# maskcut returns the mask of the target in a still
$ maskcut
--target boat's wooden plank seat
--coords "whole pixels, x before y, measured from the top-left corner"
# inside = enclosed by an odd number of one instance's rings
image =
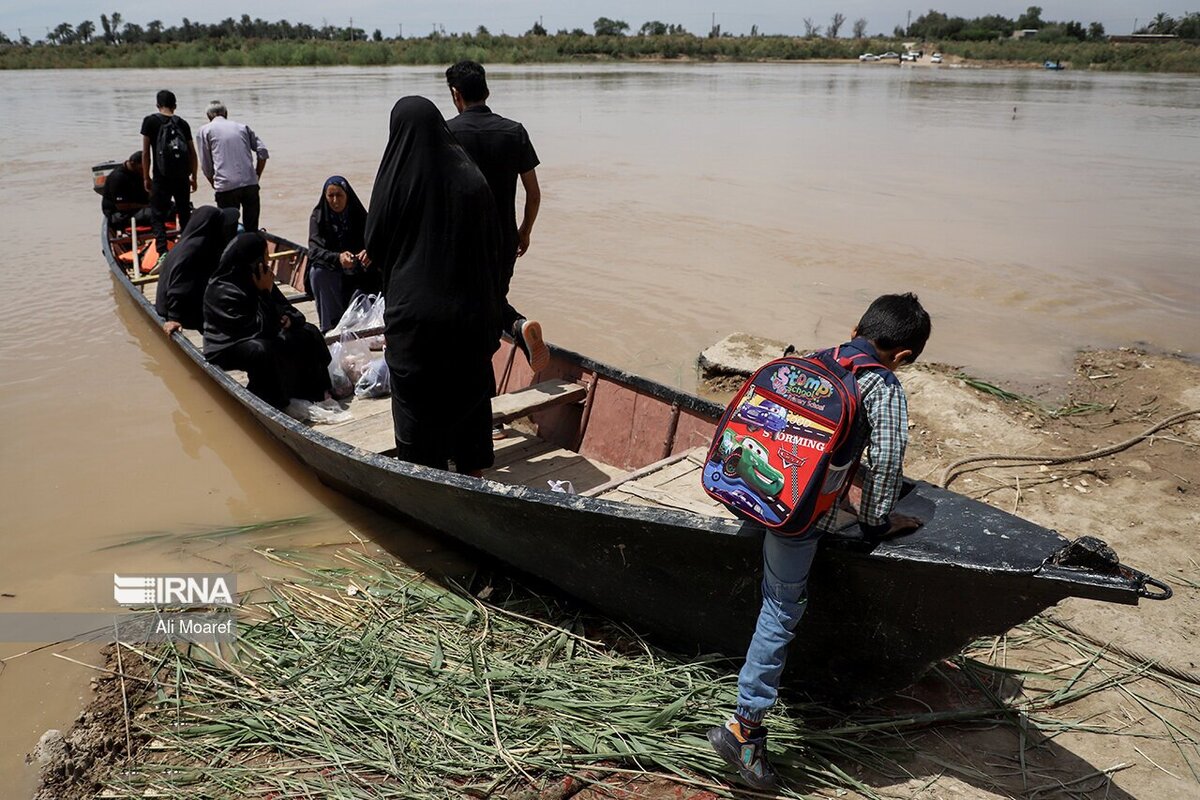
[[[630,473],[622,479],[600,487],[588,493],[605,499],[634,504],[689,511],[710,516],[734,519],[734,515],[704,492],[701,483],[701,473],[707,456],[707,447],[698,447],[666,459],[650,467]]]
[[[511,421],[551,407],[581,401],[586,397],[587,391],[585,387],[574,382],[557,379],[540,383],[518,391],[497,396],[492,402],[492,421],[497,424]]]
[[[553,447],[532,436],[522,434],[542,446],[527,442],[506,449],[513,450],[523,450],[528,446],[533,445],[518,458],[512,459],[502,452],[497,453],[497,463],[492,469],[485,471],[485,477],[500,482],[547,490],[549,480],[570,480],[577,492],[582,492],[593,486],[601,484],[622,473],[622,470],[585,457],[566,449]]]
[[[308,321],[316,324],[318,319],[314,300],[301,292],[296,291],[286,284],[277,284],[285,298],[303,313]],[[158,281],[150,281],[140,285],[144,296],[153,304],[156,300]]]

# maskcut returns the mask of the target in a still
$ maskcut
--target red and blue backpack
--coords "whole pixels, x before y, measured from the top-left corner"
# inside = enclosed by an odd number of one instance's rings
[[[801,535],[835,505],[849,485],[860,455],[852,431],[861,400],[855,374],[867,368],[890,372],[875,360],[876,356],[851,343],[803,357],[786,357],[769,362],[752,375],[737,393],[719,422],[701,479],[706,492],[741,517],[754,520],[781,534]]]

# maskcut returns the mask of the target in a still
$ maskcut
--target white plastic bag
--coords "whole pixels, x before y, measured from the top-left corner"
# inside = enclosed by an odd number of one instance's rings
[[[371,362],[369,366],[363,372],[355,386],[354,393],[356,398],[372,398],[390,395],[390,374],[384,358],[380,357]]]
[[[284,410],[286,414],[299,421],[315,424],[336,424],[349,421],[354,418],[352,413],[344,409],[334,400],[326,400],[319,403],[292,397]]]
[[[384,325],[384,318],[385,302],[384,295],[381,293],[374,295],[370,295],[371,301],[370,309],[361,322],[360,327],[354,330],[361,330],[382,329]]]
[[[568,480],[557,480],[549,479],[547,482],[552,492],[559,493],[574,494],[576,493],[572,481]]]
[[[363,373],[371,364],[373,357],[368,340],[355,338],[354,333],[344,333],[340,342],[341,366],[343,371],[351,384],[357,384]]]
[[[356,294],[336,326],[329,333],[339,335],[357,331],[362,331],[383,326],[383,320],[384,302],[382,294],[365,295],[361,294]]]
[[[342,365],[343,354],[341,342],[334,342],[329,347],[331,358],[328,368],[332,386],[331,392],[335,398],[346,398],[354,393],[354,385],[349,379]]]

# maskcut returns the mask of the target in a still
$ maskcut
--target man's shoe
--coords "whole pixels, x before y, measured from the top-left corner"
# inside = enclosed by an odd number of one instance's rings
[[[503,425],[499,424],[493,426],[492,431],[492,439],[495,441],[506,439],[506,431]]]
[[[543,339],[540,323],[521,318],[514,326],[513,335],[514,341],[526,356],[531,367],[535,373],[539,372],[549,365],[550,353]]]
[[[774,789],[778,783],[777,776],[768,759],[766,745],[766,730],[763,726],[758,728],[748,736],[742,734],[742,726],[735,720],[731,720],[724,725],[710,728],[707,733],[708,740],[713,748],[723,759],[737,770],[739,778],[748,786],[755,789],[768,790]]]

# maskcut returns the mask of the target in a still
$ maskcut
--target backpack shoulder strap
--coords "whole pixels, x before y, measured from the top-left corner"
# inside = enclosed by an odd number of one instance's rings
[[[898,385],[899,381],[891,370],[873,359],[867,353],[855,352],[842,354],[842,346],[833,349],[832,354],[834,360],[845,369],[855,376],[862,370],[871,370],[876,372],[883,378],[885,383]]]

